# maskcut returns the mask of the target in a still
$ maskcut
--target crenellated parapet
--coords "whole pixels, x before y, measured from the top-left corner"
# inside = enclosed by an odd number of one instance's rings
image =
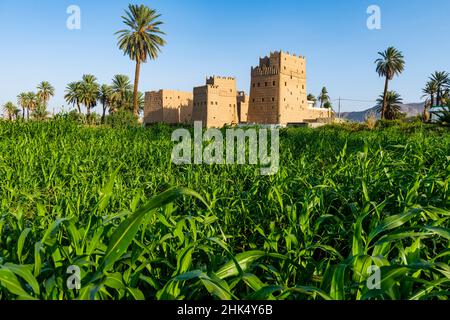
[[[279,71],[277,67],[273,66],[266,66],[264,65],[261,67],[251,68],[251,76],[254,77],[268,76],[277,75],[279,74]]]

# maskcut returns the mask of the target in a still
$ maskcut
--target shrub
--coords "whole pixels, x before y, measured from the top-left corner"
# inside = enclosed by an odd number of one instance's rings
[[[114,128],[120,128],[135,127],[139,126],[138,117],[128,111],[120,110],[111,114],[106,117],[106,124]]]
[[[402,126],[403,122],[403,121],[396,119],[398,120],[388,120],[384,119],[378,121],[376,127],[379,129],[383,129],[393,127],[398,127]]]
[[[94,112],[95,113],[91,113],[89,117],[86,118],[86,123],[90,125],[94,125],[96,126],[101,124],[101,116],[98,114]]]
[[[377,123],[377,116],[375,112],[371,112],[366,115],[365,120],[366,126],[371,130],[375,128]]]
[[[68,112],[61,112],[55,115],[54,118],[56,120],[62,120],[75,123],[78,124],[83,124],[86,122],[86,118],[84,114],[80,114],[75,110]]]

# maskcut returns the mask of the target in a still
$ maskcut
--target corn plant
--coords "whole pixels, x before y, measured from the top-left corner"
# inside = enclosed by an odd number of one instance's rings
[[[119,129],[84,127],[62,119],[43,123],[0,122],[0,299],[100,300],[179,300],[183,299],[264,300],[367,300],[376,299],[447,300],[450,292],[450,135],[447,129],[417,124],[367,130],[331,126],[318,129],[292,128],[281,131],[280,170],[276,176],[260,176],[259,168],[249,165],[191,165],[177,166],[171,163],[171,128],[164,126]],[[80,287],[74,289],[67,285],[74,265],[80,272]],[[380,281],[374,288],[369,285],[373,274],[370,270],[379,270]]]

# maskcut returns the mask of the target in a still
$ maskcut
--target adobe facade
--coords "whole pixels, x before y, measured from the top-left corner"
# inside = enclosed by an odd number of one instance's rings
[[[206,80],[206,85],[194,88],[193,121],[202,121],[204,126],[207,128],[220,128],[226,125],[238,124],[239,120],[237,110],[237,99],[236,78],[213,76]]]
[[[251,69],[251,82],[248,119],[248,123],[265,124],[278,124],[285,125],[293,123],[315,122],[319,119],[329,118],[329,111],[326,109],[310,107],[307,100],[306,77],[306,61],[305,57],[293,55],[279,51],[272,53],[267,57],[261,58],[258,66]]]
[[[237,110],[238,118],[239,123],[247,123],[248,121],[248,116],[249,100],[249,96],[246,95],[244,91],[239,91],[237,97]]]
[[[193,94],[190,92],[186,92],[171,90],[161,90],[157,91],[147,92],[145,95],[144,120],[145,124],[159,123],[178,124],[188,124],[192,122],[193,104]]]
[[[306,59],[302,56],[298,56],[280,51],[271,53],[268,57],[261,58],[257,67],[251,68],[250,97],[241,91],[237,91],[235,78],[214,76],[206,79],[206,85],[194,88],[193,93],[170,90],[163,90],[146,93],[145,100],[144,123],[148,124],[162,122],[172,124],[183,123],[187,124],[202,120],[204,126],[208,128],[215,127],[220,128],[226,125],[233,125],[241,123],[258,124],[277,124],[284,125],[304,123],[322,123],[330,121],[333,115],[331,110],[314,107],[307,99]]]

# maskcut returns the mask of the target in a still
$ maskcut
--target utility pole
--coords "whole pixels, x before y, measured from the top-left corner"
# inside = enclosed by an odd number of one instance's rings
[[[338,119],[342,118],[341,117],[341,97],[339,97],[338,112]]]

